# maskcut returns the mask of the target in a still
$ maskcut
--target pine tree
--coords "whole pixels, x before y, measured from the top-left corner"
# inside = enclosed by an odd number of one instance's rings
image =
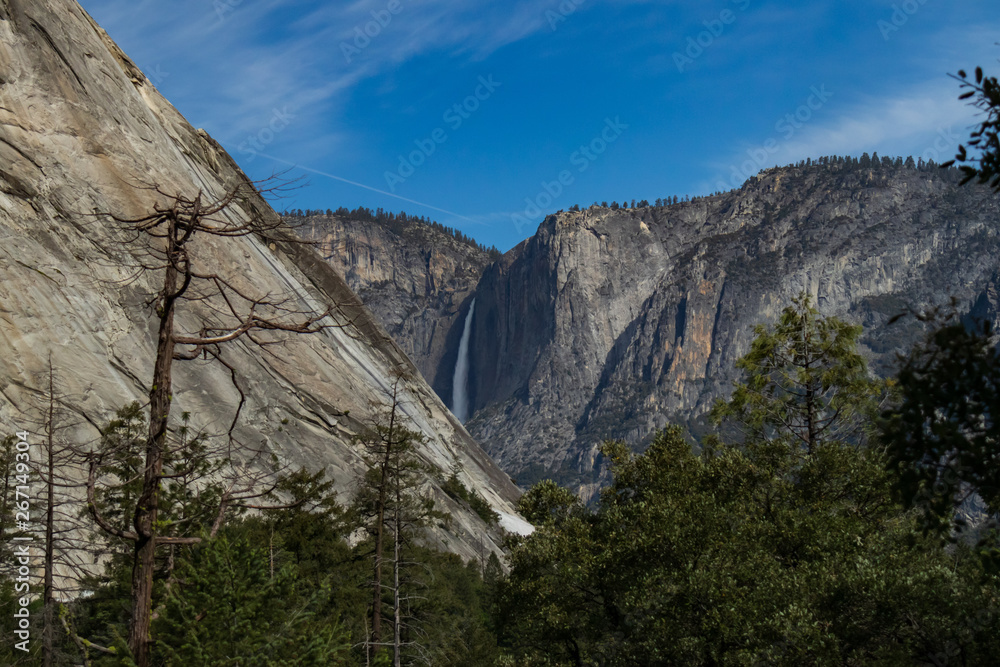
[[[411,564],[406,560],[406,551],[421,528],[434,518],[445,518],[434,507],[433,500],[419,493],[420,478],[429,471],[415,456],[415,447],[424,439],[420,433],[408,427],[402,404],[402,386],[406,379],[402,373],[396,373],[383,405],[375,405],[371,424],[358,438],[369,466],[354,501],[353,511],[372,538],[372,577],[369,583],[372,592],[370,636],[366,644],[370,659],[378,659],[387,647],[392,649],[393,664],[399,667],[404,650],[415,643],[407,637],[408,614],[404,608],[408,594],[404,589],[410,581],[406,572]],[[382,625],[386,617],[391,618],[392,640],[385,639]],[[390,582],[385,572],[386,559],[392,567]]]
[[[738,383],[729,402],[718,402],[712,412],[715,422],[728,418],[735,420],[748,439],[767,440],[782,439],[811,452],[824,443],[834,441],[862,444],[867,438],[866,426],[870,424],[886,391],[885,383],[869,378],[865,360],[855,349],[862,329],[832,317],[822,318],[806,294],[801,294],[783,312],[774,328],[758,326],[750,352],[736,364],[746,374],[745,382]]]
[[[1000,610],[995,579],[986,578],[976,561],[920,537],[913,515],[892,501],[891,478],[880,450],[854,445],[855,417],[866,413],[881,387],[865,378],[855,358],[857,330],[831,318],[820,318],[801,296],[773,328],[762,327],[741,367],[746,376],[731,404],[719,412],[734,419],[742,436],[734,441],[716,436],[696,455],[678,427],[666,427],[639,456],[623,443],[605,443],[600,449],[613,477],[594,511],[581,506],[572,494],[547,481],[524,494],[518,507],[537,530],[513,543],[509,576],[498,585],[496,623],[512,664],[594,665],[725,664],[813,665],[856,664],[941,664],[943,655],[962,664],[991,664],[991,654],[1000,649],[994,623]],[[815,415],[827,414],[827,426],[811,432],[800,417],[809,414],[812,401]],[[813,376],[828,382],[822,394],[807,398]],[[822,410],[837,401],[844,419]]]
[[[904,501],[920,510],[927,529],[946,535],[954,528],[969,528],[958,511],[965,503],[982,502],[986,521],[978,527],[984,556],[994,561],[994,566],[1000,571],[1000,470],[997,464],[1000,441],[1000,359],[992,325],[987,321],[962,320],[953,315],[940,317],[937,313],[921,317],[932,324],[931,330],[903,361],[899,374],[899,403],[886,410],[880,424],[882,437],[898,475],[897,484]]]
[[[324,591],[311,589],[299,579],[290,564],[273,571],[267,549],[252,546],[245,538],[231,538],[223,535],[195,549],[191,558],[182,560],[155,625],[157,640],[156,652],[164,664],[222,667],[321,666],[346,664],[349,645],[343,629],[318,614]]]

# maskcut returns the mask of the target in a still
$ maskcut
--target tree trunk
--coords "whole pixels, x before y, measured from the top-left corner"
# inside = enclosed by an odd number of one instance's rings
[[[162,299],[159,313],[160,321],[157,352],[150,396],[150,418],[146,452],[142,494],[137,501],[133,524],[138,538],[134,545],[133,568],[131,581],[132,611],[128,643],[138,667],[150,667],[150,627],[151,623],[153,578],[155,563],[156,536],[154,530],[159,508],[159,490],[171,400],[171,372],[175,346],[173,329],[178,273],[175,253],[169,252]]]
[[[808,453],[812,454],[817,443],[818,436],[817,431],[816,397],[815,393],[815,389],[810,379],[810,383],[807,389],[805,399],[807,407],[807,425]]]
[[[385,440],[385,449],[380,474],[376,524],[375,529],[375,556],[373,580],[372,627],[371,642],[376,653],[380,650],[381,638],[381,608],[382,592],[381,588],[382,558],[384,543],[384,527],[389,467],[392,453],[396,410],[394,390],[393,407]]]
[[[381,577],[383,542],[384,502],[384,491],[385,477],[384,472],[380,484],[379,502],[377,510],[373,582],[372,623],[371,642],[374,647],[373,652],[378,653],[381,640]]]
[[[803,356],[803,367],[805,371],[806,385],[805,397],[807,426],[807,450],[810,455],[814,452],[818,437],[817,426],[817,396],[816,387],[817,381],[813,374],[812,364],[813,358],[811,346],[811,334],[805,330],[803,338],[804,347]],[[803,322],[804,327],[807,322]]]
[[[47,467],[44,570],[43,577],[43,636],[42,661],[43,667],[51,667],[53,663],[54,639],[54,618],[53,611],[54,601],[53,578],[54,556],[54,488],[55,484],[54,445],[55,413],[54,382],[50,355],[49,364],[49,401],[46,427],[47,445]]]
[[[394,565],[393,569],[394,579],[393,589],[394,595],[394,667],[401,667],[401,610],[400,587],[400,494],[399,490],[400,480],[396,478],[396,502],[394,510]]]

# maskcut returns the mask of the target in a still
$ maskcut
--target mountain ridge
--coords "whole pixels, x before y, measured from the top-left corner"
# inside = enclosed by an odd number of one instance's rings
[[[473,291],[471,273],[461,287],[465,302],[476,296],[469,399],[476,412],[466,427],[522,486],[549,475],[591,497],[604,477],[596,448],[604,438],[622,438],[638,446],[667,421],[679,421],[697,434],[706,409],[730,390],[736,360],[747,350],[756,324],[770,322],[801,291],[811,294],[821,310],[866,325],[862,346],[876,373],[890,373],[895,356],[915,341],[921,330],[912,320],[887,327],[888,320],[908,306],[947,306],[954,295],[966,311],[975,308],[996,318],[998,205],[989,193],[971,186],[959,187],[960,173],[910,161],[828,158],[763,171],[736,190],[664,206],[571,209],[545,218],[534,235],[483,268]],[[445,352],[438,356],[437,377],[454,365],[455,333],[463,323],[452,317]],[[450,396],[440,382],[434,385],[439,394]]]

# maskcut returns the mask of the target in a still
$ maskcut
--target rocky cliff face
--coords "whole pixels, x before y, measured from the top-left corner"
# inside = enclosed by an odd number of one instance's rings
[[[792,297],[805,290],[823,311],[865,325],[864,349],[876,371],[889,372],[897,352],[905,351],[920,333],[913,321],[887,326],[887,320],[907,306],[946,305],[954,295],[965,308],[996,317],[999,201],[983,189],[957,187],[957,173],[899,168],[847,169],[833,165],[769,170],[734,192],[668,207],[613,211],[597,208],[550,217],[519,251],[487,269],[477,290],[472,401],[478,412],[468,426],[499,462],[522,483],[549,474],[590,494],[598,480],[597,447],[605,438],[623,438],[637,444],[670,419],[696,427],[697,418],[732,387],[734,362],[749,349],[755,324],[773,322]]]
[[[289,220],[304,239],[316,243],[320,254],[333,266],[418,367],[428,382],[448,405],[452,404],[452,377],[461,330],[473,293],[485,267],[491,262],[490,254],[481,248],[416,220],[388,224],[342,215],[323,215]]]
[[[7,425],[21,424],[31,390],[49,355],[74,408],[99,421],[123,404],[146,398],[154,350],[153,318],[146,300],[157,288],[156,274],[131,275],[142,254],[94,211],[133,216],[147,212],[159,197],[141,185],[153,182],[166,192],[217,197],[246,178],[233,161],[205,132],[190,127],[74,0],[0,0],[0,323],[0,417]],[[247,401],[237,435],[243,441],[268,448],[289,464],[326,468],[346,496],[365,465],[352,438],[384,401],[395,368],[406,377],[402,406],[411,425],[428,438],[420,456],[445,474],[457,461],[463,481],[486,498],[512,528],[521,524],[511,505],[518,492],[443,405],[406,356],[364,308],[336,272],[311,249],[296,242],[267,243],[255,237],[214,240],[198,247],[197,261],[250,282],[260,293],[286,298],[295,310],[311,311],[336,302],[353,325],[310,336],[292,336],[271,355],[237,343],[226,350],[227,359],[238,371]],[[176,363],[174,409],[190,411],[195,425],[217,427],[231,419],[239,398],[225,369],[209,363]],[[426,487],[456,518],[450,529],[439,529],[434,538],[447,548],[470,557],[479,552],[481,535],[487,548],[497,550],[497,542],[475,514],[449,500],[430,476]],[[232,216],[277,216],[261,198],[250,198],[231,209]],[[208,315],[210,303],[198,305],[181,323],[192,326]],[[73,437],[94,437],[84,430]]]
[[[887,320],[907,307],[946,305],[956,296],[962,308],[997,320],[1000,218],[997,198],[973,186],[959,187],[956,172],[902,167],[851,168],[838,165],[770,169],[733,192],[666,207],[615,211],[597,207],[548,217],[534,236],[484,269],[475,292],[469,398],[475,414],[466,427],[521,485],[550,475],[589,496],[601,481],[597,447],[605,438],[623,438],[637,445],[669,420],[683,423],[697,434],[701,418],[716,398],[727,395],[735,378],[734,362],[748,350],[755,324],[772,322],[798,292],[810,292],[824,314],[834,314],[865,326],[864,351],[876,372],[890,373],[897,353],[907,350],[921,332],[911,319],[888,326]],[[347,276],[371,266],[398,269],[398,250],[386,251],[370,243],[362,262],[340,253]],[[397,290],[390,280],[377,299],[397,302],[393,313],[422,313],[409,287]],[[453,359],[464,320],[451,317],[441,356]],[[423,283],[418,261],[409,263],[407,284]],[[417,326],[401,326],[399,336],[419,335]],[[427,345],[427,338],[407,343],[416,351]],[[358,243],[365,244],[366,232],[357,231]],[[434,277],[436,283],[450,282],[446,275]]]

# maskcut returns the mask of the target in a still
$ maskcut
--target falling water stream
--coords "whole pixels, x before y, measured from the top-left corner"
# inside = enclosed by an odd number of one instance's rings
[[[463,423],[468,419],[468,387],[469,365],[469,345],[471,334],[471,328],[475,306],[475,298],[473,298],[466,318],[458,352],[453,379],[452,398],[453,402],[452,413]]]

